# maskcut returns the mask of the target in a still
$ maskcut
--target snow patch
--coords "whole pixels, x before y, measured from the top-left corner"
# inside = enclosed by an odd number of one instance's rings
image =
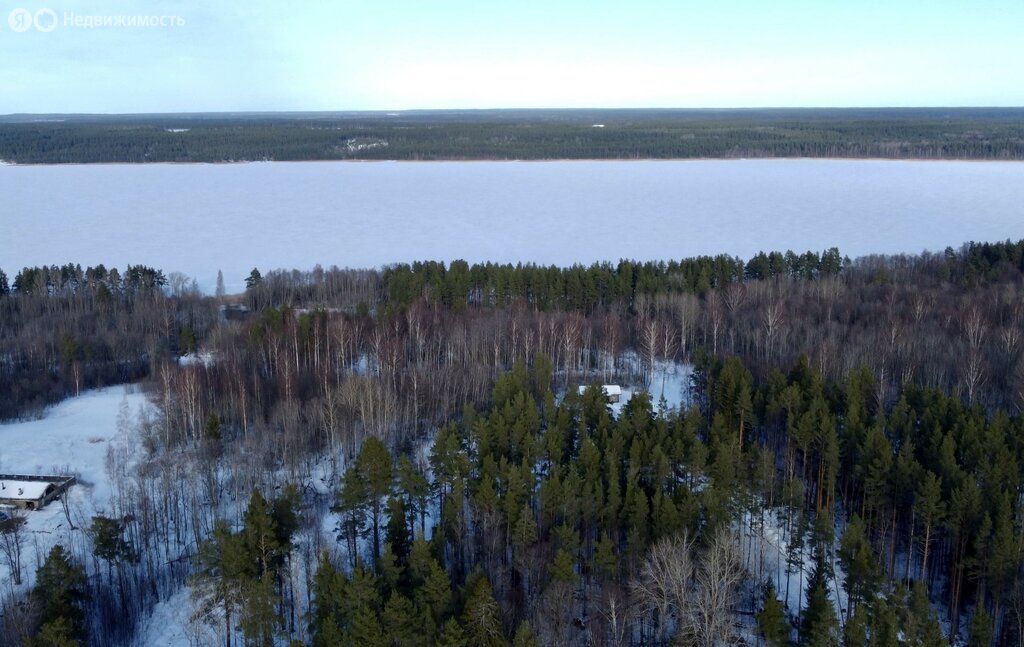
[[[202,352],[192,353],[188,353],[179,357],[178,362],[180,366],[198,365],[205,367],[212,367],[215,363],[214,353],[207,351]]]
[[[0,472],[29,475],[52,474],[77,474],[80,480],[67,493],[69,513],[74,524],[80,528],[87,525],[92,516],[110,509],[112,486],[104,466],[108,450],[116,441],[120,432],[118,420],[122,413],[129,417],[139,410],[150,406],[145,397],[136,387],[129,385],[92,390],[48,408],[40,420],[0,424]],[[22,557],[22,587],[30,587],[35,575],[35,570],[51,547],[59,542],[71,546],[72,534],[62,504],[56,500],[41,510],[27,512],[25,516],[28,536]],[[11,573],[5,560],[0,560],[0,581],[10,581]]]
[[[169,598],[160,602],[154,607],[150,616],[142,622],[137,635],[136,644],[140,646],[165,647],[193,647],[197,645],[210,645],[219,644],[223,637],[206,623],[192,621],[193,607],[191,596],[191,587],[184,586]]]

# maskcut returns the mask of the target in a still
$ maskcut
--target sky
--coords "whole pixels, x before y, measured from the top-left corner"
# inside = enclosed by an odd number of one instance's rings
[[[4,0],[0,8],[0,113],[127,113],[150,112],[623,107],[1024,106],[1024,0],[811,0],[630,0],[432,0],[299,0]],[[158,18],[153,27],[129,23],[137,16]]]

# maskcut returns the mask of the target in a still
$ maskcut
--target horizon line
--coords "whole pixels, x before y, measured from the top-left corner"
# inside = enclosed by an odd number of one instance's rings
[[[639,111],[654,112],[746,112],[769,111],[867,111],[874,110],[897,111],[930,110],[1024,110],[1024,105],[926,105],[904,106],[878,105],[874,106],[772,106],[738,107],[713,106],[705,107],[504,107],[470,108],[451,107],[441,108],[378,108],[356,109],[293,109],[275,110],[271,109],[203,110],[148,112],[24,112],[0,113],[0,118],[45,116],[50,117],[88,117],[92,116],[113,117],[136,116],[227,115],[264,115],[268,114],[291,115],[375,114],[444,113],[531,112],[635,112]]]

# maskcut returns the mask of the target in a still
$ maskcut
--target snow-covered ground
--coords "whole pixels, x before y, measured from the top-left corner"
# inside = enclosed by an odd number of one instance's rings
[[[749,512],[743,516],[746,538],[751,540],[750,568],[752,576],[757,577],[759,563],[763,563],[763,577],[772,581],[779,597],[786,606],[787,613],[795,617],[807,602],[805,588],[814,567],[814,557],[809,542],[804,549],[800,566],[787,568],[787,555],[792,537],[786,528],[783,509],[765,509],[763,516],[764,522],[763,533],[759,528],[760,515],[752,520]],[[829,585],[829,593],[838,617],[842,618],[847,606],[847,595],[844,589],[845,573],[836,558],[830,562],[833,572]],[[842,527],[836,529],[832,554],[836,554],[842,534]]]
[[[141,408],[149,406],[143,394],[135,386],[117,386],[86,392],[47,409],[42,419],[0,425],[0,473],[78,475],[79,483],[68,492],[69,514],[78,531],[70,530],[61,502],[55,501],[41,510],[26,513],[27,538],[22,561],[23,582],[20,588],[29,587],[34,580],[35,571],[52,546],[58,543],[71,544],[82,539],[83,529],[94,514],[104,512],[110,505],[112,489],[105,468],[106,453],[119,434],[119,416],[134,417]],[[7,560],[0,560],[0,583],[5,593],[13,584]],[[130,428],[127,418],[120,427]]]
[[[657,411],[663,399],[665,411],[687,407],[691,404],[690,391],[693,368],[691,364],[672,361],[656,361],[653,371],[647,374],[651,384],[647,387],[641,384],[629,383],[619,383],[621,390],[618,401],[609,405],[614,416],[618,417],[626,403],[636,394],[645,391],[650,394],[653,407]],[[588,385],[595,380],[601,382],[606,379],[602,375],[597,374],[587,379],[576,379],[574,389]],[[560,401],[565,395],[565,390],[560,390],[556,395],[556,401]],[[628,354],[624,354],[622,361],[629,362]],[[615,380],[604,382],[607,384],[616,384]]]
[[[223,638],[216,629],[202,622],[192,622],[191,588],[183,587],[168,599],[160,602],[154,607],[150,617],[143,622],[139,630],[136,644],[147,647],[191,647],[220,644]]]

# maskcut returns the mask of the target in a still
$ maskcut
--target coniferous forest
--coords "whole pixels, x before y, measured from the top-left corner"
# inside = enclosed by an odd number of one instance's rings
[[[38,417],[47,405],[98,386],[141,381],[153,407],[118,416],[119,442],[105,463],[113,488],[112,505],[54,545],[24,532],[24,516],[0,521],[0,547],[14,581],[2,589],[1,645],[135,645],[152,609],[185,596],[186,624],[196,645],[814,645],[1016,645],[1024,642],[1024,246],[1024,241],[969,244],[937,254],[845,258],[838,249],[567,267],[421,262],[370,270],[252,271],[244,295],[204,295],[186,278],[141,265],[119,269],[68,264],[0,271],[0,418]],[[610,405],[600,384],[638,385],[629,401]],[[665,391],[679,371],[688,377],[681,395]],[[39,564],[20,562],[27,543],[36,542]]]
[[[283,161],[364,159],[369,160],[493,160],[748,158],[847,158],[1024,160],[1024,112],[1018,108],[858,108],[848,109],[618,110],[470,110],[385,112],[114,115],[11,115],[0,118],[0,160],[20,164]]]

